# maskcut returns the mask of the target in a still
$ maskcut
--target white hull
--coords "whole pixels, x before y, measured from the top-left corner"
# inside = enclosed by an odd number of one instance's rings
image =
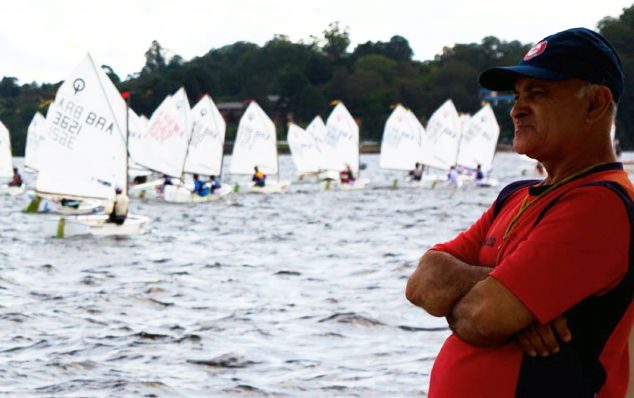
[[[249,183],[246,188],[246,191],[250,193],[272,194],[275,193],[283,193],[287,191],[289,184],[290,186],[290,181],[266,181],[266,186],[262,187],[255,186],[254,182]]]
[[[342,183],[336,180],[332,182],[332,187],[335,189],[348,191],[353,190],[360,190],[365,189],[368,187],[370,180],[366,178],[360,178],[351,183]]]
[[[83,235],[110,236],[126,236],[138,234],[142,232],[145,225],[149,220],[147,216],[129,214],[122,226],[108,221],[108,216],[104,214],[97,215],[69,216],[58,218],[52,218],[44,222],[44,231],[47,236],[55,236],[59,238]]]
[[[171,203],[197,203],[218,200],[230,193],[232,189],[228,184],[222,184],[218,193],[201,196],[197,194],[192,194],[190,189],[184,187],[170,186],[166,186],[164,192],[164,201]]]
[[[79,206],[75,207],[71,206],[63,206],[61,203],[61,197],[55,195],[45,196],[40,196],[38,206],[37,208],[27,212],[53,213],[63,215],[84,215],[91,214],[103,211],[105,202],[103,200],[93,199],[79,200]],[[33,191],[29,191],[29,198],[35,201],[35,194]]]
[[[429,188],[437,182],[443,180],[440,176],[433,174],[425,174],[420,181],[413,180],[408,176],[405,177],[405,183],[402,185],[398,185],[398,187],[413,188]]]
[[[322,171],[319,175],[319,177],[323,180],[337,180],[337,182],[340,178],[340,172],[332,170],[325,170],[327,171]]]
[[[163,178],[155,180],[140,184],[131,186],[129,190],[129,197],[133,198],[148,199],[160,199],[164,197],[163,190]],[[176,186],[182,185],[179,179],[172,179],[172,183]]]
[[[0,185],[0,195],[8,195],[12,196],[16,195],[21,194],[25,191],[25,184],[23,183],[22,185],[18,186],[10,186],[7,184]]]

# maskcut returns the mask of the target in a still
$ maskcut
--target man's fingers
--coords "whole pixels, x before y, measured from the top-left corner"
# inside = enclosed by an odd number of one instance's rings
[[[524,352],[532,357],[536,357],[537,355],[537,350],[533,346],[527,336],[527,332],[523,331],[517,336],[516,341],[520,347]]]
[[[556,338],[550,323],[543,325],[535,325],[536,331],[540,338],[543,343],[543,349],[539,351],[542,356],[547,356],[552,353],[553,354],[559,352],[560,347],[558,342]]]
[[[565,342],[569,342],[572,338],[571,333],[567,325],[567,319],[562,316],[558,316],[558,317],[554,319],[551,323],[551,325],[554,331],[561,340]]]
[[[517,337],[516,340],[522,350],[529,355],[534,357],[539,355],[544,357],[559,352],[560,348],[559,344],[552,329],[550,324],[543,325],[533,324],[520,333]]]

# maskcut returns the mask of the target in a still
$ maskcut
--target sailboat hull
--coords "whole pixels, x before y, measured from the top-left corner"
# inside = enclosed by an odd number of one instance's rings
[[[365,189],[369,186],[370,180],[366,178],[360,178],[356,180],[352,184],[348,183],[342,183],[339,181],[334,181],[333,185],[336,189],[341,190],[349,191],[350,190],[360,190]]]
[[[10,186],[7,184],[5,184],[0,186],[0,195],[8,195],[12,196],[16,195],[21,194],[25,191],[25,184],[23,184],[19,186]]]
[[[266,181],[266,185],[263,187],[258,187],[252,182],[247,185],[247,192],[252,193],[270,194],[275,193],[283,193],[287,191],[289,184],[290,186],[290,181]]]
[[[52,218],[44,222],[44,230],[47,236],[67,237],[85,235],[108,236],[124,236],[135,235],[143,232],[145,226],[150,218],[141,215],[129,214],[122,225],[118,225],[114,223],[108,222],[108,215],[102,214],[96,215],[68,216],[57,218]]]
[[[218,200],[230,193],[232,189],[228,184],[222,184],[218,193],[215,193],[204,196],[200,196],[197,194],[192,194],[190,189],[184,187],[170,186],[166,186],[164,190],[164,198],[165,202],[174,203],[197,203]]]

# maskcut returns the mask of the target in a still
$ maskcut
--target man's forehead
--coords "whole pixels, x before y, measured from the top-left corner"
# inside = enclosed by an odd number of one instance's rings
[[[565,88],[569,87],[571,88],[576,87],[584,83],[584,81],[580,79],[552,80],[546,80],[529,77],[521,75],[516,79],[513,92],[517,92],[529,90],[536,88],[552,89]]]

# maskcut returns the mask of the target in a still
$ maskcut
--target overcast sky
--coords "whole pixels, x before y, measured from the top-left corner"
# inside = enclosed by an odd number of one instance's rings
[[[480,43],[485,36],[495,36],[504,41],[519,40],[523,43],[535,42],[552,33],[572,27],[596,28],[597,22],[606,16],[617,17],[632,4],[633,0],[537,0],[527,1],[491,0],[334,0],[307,1],[299,0],[111,0],[0,0],[0,76],[16,77],[21,85],[32,81],[52,83],[65,79],[88,50],[97,63],[110,65],[122,80],[141,70],[145,62],[144,54],[154,40],[186,60],[206,54],[209,50],[242,41],[263,45],[277,34],[288,35],[291,41],[310,40],[311,35],[320,37],[331,22],[338,21],[342,27],[348,27],[351,41],[350,52],[357,44],[369,41],[388,41],[394,34],[408,39],[416,60],[430,60],[445,47],[460,43]]]

